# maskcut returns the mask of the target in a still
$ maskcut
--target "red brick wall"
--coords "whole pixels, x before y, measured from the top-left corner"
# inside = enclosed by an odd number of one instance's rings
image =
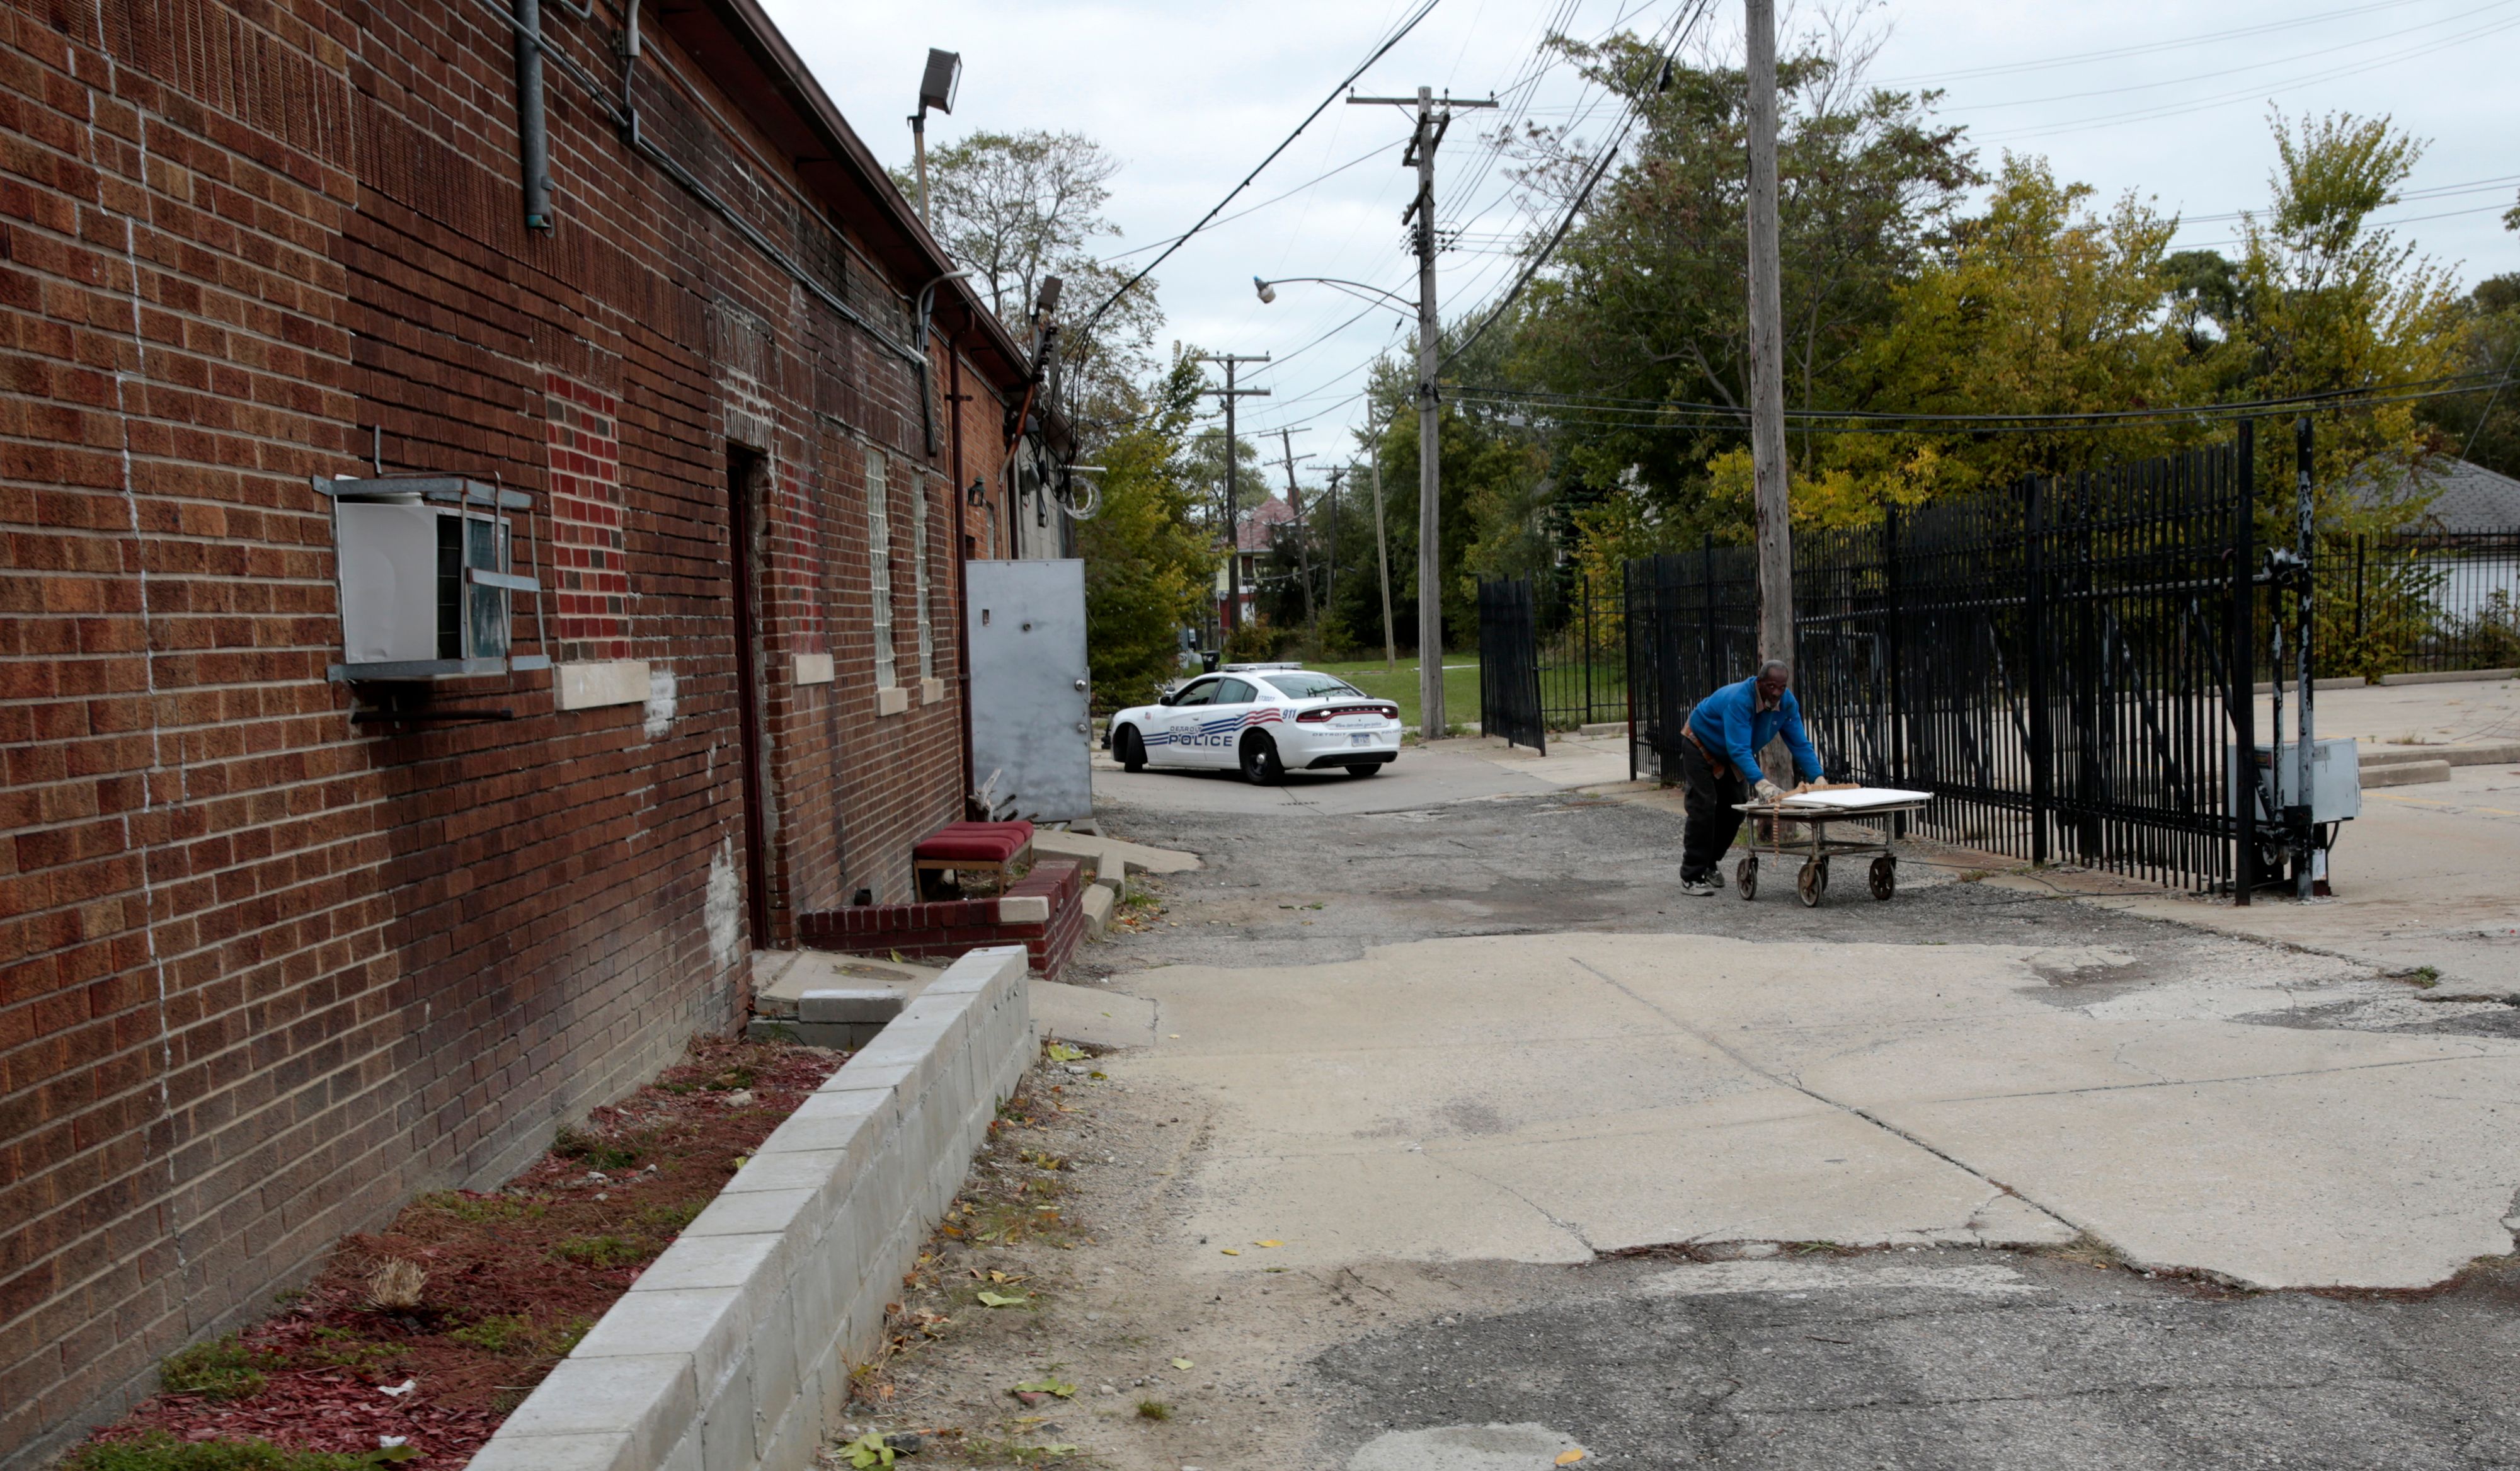
[[[961,807],[948,455],[925,456],[916,376],[619,144],[611,124],[557,74],[549,84],[560,229],[545,238],[520,225],[510,35],[487,8],[430,0],[10,0],[0,20],[0,1463],[21,1467],[144,1384],[156,1358],[258,1310],[342,1231],[368,1226],[417,1189],[503,1178],[570,1116],[627,1088],[697,1032],[735,1024],[746,1000],[728,442],[766,451],[760,641],[773,922],[870,890],[909,898],[908,844]],[[328,506],[307,476],[366,472],[372,451],[391,469],[469,473],[528,492],[552,655],[648,661],[651,703],[560,713],[546,673],[471,682],[446,702],[514,710],[505,723],[354,727],[351,692],[323,674],[340,656]],[[775,184],[779,158],[686,53],[652,30],[639,96],[646,132],[899,339],[906,292]],[[876,715],[861,445],[892,453],[893,583],[907,711]],[[910,533],[915,496],[933,496],[929,568],[942,701],[919,700]],[[964,479],[996,479],[1001,411],[969,356],[962,361]],[[552,8],[556,44],[603,76],[618,74],[604,38]],[[794,685],[796,652],[832,653],[833,683]]]

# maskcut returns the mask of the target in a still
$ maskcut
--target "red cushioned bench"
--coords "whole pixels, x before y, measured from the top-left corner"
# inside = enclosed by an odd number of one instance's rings
[[[1030,822],[965,822],[951,823],[921,841],[914,847],[914,867],[923,893],[930,873],[976,871],[996,872],[1003,880],[1030,857],[1034,828]]]

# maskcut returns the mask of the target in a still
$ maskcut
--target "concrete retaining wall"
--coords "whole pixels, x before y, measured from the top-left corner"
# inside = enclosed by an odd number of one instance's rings
[[[793,1471],[810,1466],[847,1402],[850,1366],[871,1360],[880,1339],[883,1309],[960,1185],[996,1111],[1036,1053],[1026,989],[1027,953],[1017,945],[966,954],[776,1130],[735,1178],[511,1417],[471,1464],[471,1471]]]

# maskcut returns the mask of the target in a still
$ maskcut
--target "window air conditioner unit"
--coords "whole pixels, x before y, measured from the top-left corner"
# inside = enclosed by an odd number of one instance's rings
[[[425,680],[547,668],[547,656],[513,654],[514,594],[532,594],[539,632],[539,581],[514,573],[514,528],[506,511],[531,511],[528,496],[462,477],[314,480],[333,499],[343,659],[327,672],[334,680]]]

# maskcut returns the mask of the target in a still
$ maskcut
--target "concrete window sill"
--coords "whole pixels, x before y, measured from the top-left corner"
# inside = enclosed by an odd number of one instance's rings
[[[556,667],[555,697],[558,709],[567,711],[645,703],[650,695],[650,666],[646,661],[621,660],[561,664]]]
[[[876,692],[877,713],[879,717],[901,715],[909,708],[909,691],[905,687],[879,687]]]

